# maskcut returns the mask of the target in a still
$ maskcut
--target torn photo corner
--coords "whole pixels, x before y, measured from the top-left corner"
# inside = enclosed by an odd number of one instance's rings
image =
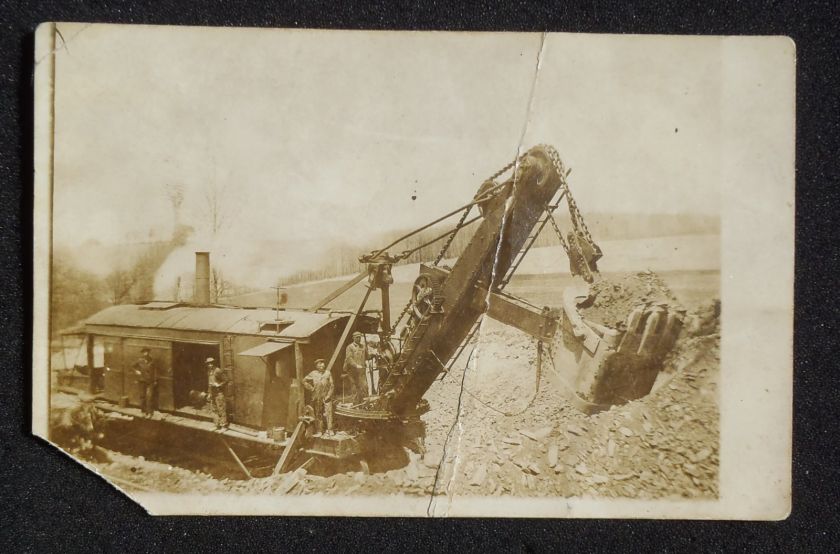
[[[793,323],[795,45],[785,37],[646,36],[537,33],[391,32],[214,28],[47,23],[37,28],[35,74],[33,430],[155,514],[240,514],[731,519],[783,520],[791,508],[792,327]]]

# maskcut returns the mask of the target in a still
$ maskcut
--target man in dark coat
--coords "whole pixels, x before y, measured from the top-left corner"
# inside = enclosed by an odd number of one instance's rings
[[[151,417],[155,411],[154,404],[154,395],[157,384],[157,369],[156,362],[151,356],[149,348],[143,348],[139,359],[134,363],[133,368],[139,384],[141,396],[140,398],[141,408],[144,416]]]
[[[326,363],[324,359],[318,359],[315,363],[315,370],[311,371],[304,379],[303,384],[304,388],[310,393],[310,399],[317,427],[321,431],[329,435],[332,431],[332,400],[334,392],[334,385],[332,377],[330,373],[326,371]]]
[[[210,406],[214,416],[214,421],[216,429],[222,428],[227,429],[229,424],[227,414],[227,393],[226,391],[227,379],[225,371],[216,364],[214,358],[211,357],[206,359],[206,365],[208,373],[208,390]]]
[[[355,403],[361,403],[368,393],[368,389],[366,377],[366,365],[368,357],[367,348],[362,342],[362,334],[359,332],[353,332],[353,342],[347,346],[345,353],[344,369],[345,373],[348,373],[354,385],[355,391]]]

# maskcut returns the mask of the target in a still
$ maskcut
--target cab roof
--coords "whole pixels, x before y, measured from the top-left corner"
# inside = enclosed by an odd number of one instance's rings
[[[347,312],[312,312],[300,310],[279,310],[268,308],[249,308],[215,305],[200,306],[171,302],[150,302],[145,304],[131,304],[112,306],[97,313],[85,320],[85,326],[109,326],[139,328],[151,328],[231,334],[301,338],[309,337],[328,324],[349,317]]]

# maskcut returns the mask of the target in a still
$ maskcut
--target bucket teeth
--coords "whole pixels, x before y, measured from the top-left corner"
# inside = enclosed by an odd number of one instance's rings
[[[669,310],[667,306],[660,304],[649,306],[640,306],[634,309],[628,316],[626,323],[627,329],[617,351],[627,354],[656,359],[663,357],[673,347],[682,326],[684,314],[679,311]]]

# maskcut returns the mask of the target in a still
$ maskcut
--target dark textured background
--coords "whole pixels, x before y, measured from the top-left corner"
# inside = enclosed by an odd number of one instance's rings
[[[291,2],[104,1],[22,2],[0,1],[0,34],[2,121],[0,128],[0,191],[3,285],[0,289],[3,307],[0,442],[0,546],[4,552],[90,549],[94,551],[153,550],[301,550],[312,551],[449,549],[487,551],[580,550],[584,551],[667,550],[823,551],[840,549],[837,525],[838,434],[836,430],[838,383],[836,304],[833,300],[840,262],[836,244],[838,180],[838,59],[837,24],[840,19],[838,2],[665,2],[636,5],[614,2],[579,7],[564,3],[511,2],[458,5],[454,2],[383,3]],[[153,518],[97,477],[29,433],[31,345],[32,82],[33,32],[39,22],[56,20],[124,23],[335,28],[551,31],[707,34],[784,34],[797,43],[797,269],[795,353],[794,506],[791,518],[781,523],[521,520],[435,520],[314,518]]]

